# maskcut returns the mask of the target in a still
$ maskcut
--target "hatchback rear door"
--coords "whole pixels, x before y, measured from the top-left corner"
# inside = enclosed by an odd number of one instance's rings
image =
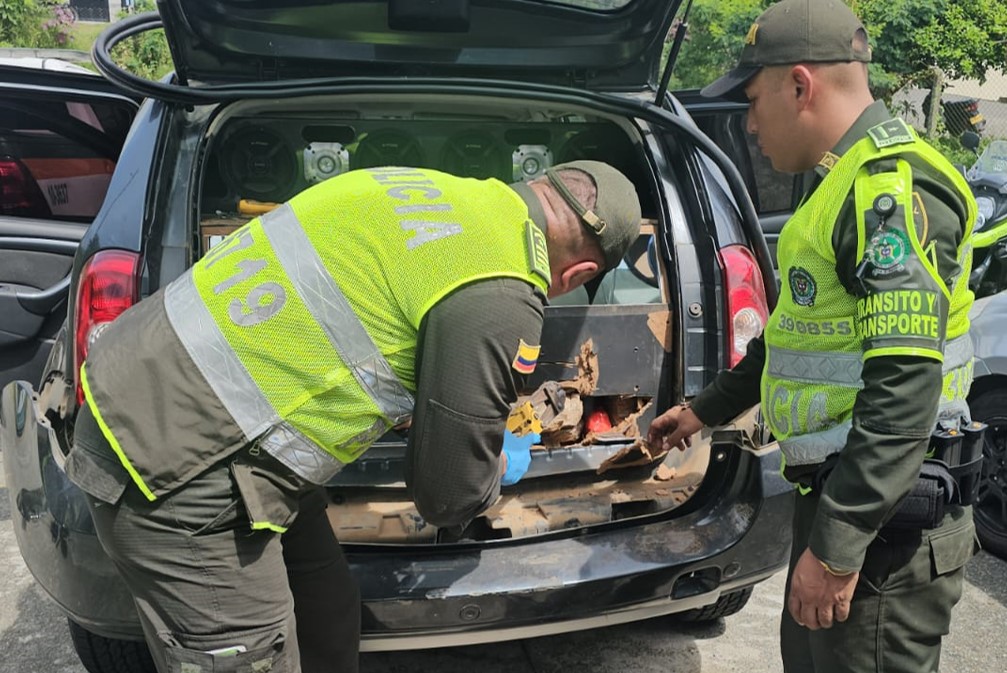
[[[159,8],[179,77],[207,82],[285,80],[336,77],[387,76],[485,77],[530,83],[577,84],[586,87],[638,88],[654,80],[669,28],[681,0],[375,0],[159,0]]]

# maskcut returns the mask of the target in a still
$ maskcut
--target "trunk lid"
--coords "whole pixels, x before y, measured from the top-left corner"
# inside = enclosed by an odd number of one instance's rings
[[[249,82],[353,76],[434,76],[483,77],[584,87],[638,87],[655,81],[667,33],[681,0],[449,0],[434,3],[423,0],[157,0],[179,77],[207,82]]]

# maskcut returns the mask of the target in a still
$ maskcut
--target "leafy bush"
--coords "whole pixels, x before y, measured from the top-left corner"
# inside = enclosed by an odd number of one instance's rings
[[[74,21],[73,14],[67,7],[52,0],[0,0],[0,46],[7,47],[52,48],[66,48],[70,40]]]
[[[116,63],[138,76],[153,80],[157,80],[173,69],[170,53],[163,30],[159,29],[155,31],[148,31],[120,42],[111,51],[111,56]],[[143,12],[155,10],[154,0],[136,0],[133,12]],[[120,18],[127,16],[126,12],[121,12]]]
[[[928,142],[953,164],[969,167],[976,161],[978,155],[974,151],[966,148],[962,145],[960,140],[948,134],[943,134],[933,138],[929,138]],[[981,141],[981,148],[990,142],[988,138]]]

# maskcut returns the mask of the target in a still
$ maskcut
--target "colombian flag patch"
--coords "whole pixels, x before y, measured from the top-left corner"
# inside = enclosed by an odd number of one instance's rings
[[[512,363],[513,369],[522,374],[528,375],[532,373],[536,366],[541,346],[532,346],[520,339],[518,351]]]

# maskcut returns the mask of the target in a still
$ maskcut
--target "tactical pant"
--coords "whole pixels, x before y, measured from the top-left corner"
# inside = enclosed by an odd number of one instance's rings
[[[781,628],[781,647],[785,673],[934,673],[938,672],[942,637],[949,632],[952,608],[961,597],[965,564],[975,551],[971,507],[950,506],[941,526],[932,530],[890,532],[883,529],[868,548],[846,622],[836,622],[831,628],[813,631],[797,624],[784,606]],[[793,527],[793,546],[786,588],[789,597],[792,572],[797,561],[806,548],[819,501],[818,495],[797,496]]]
[[[75,445],[67,462],[68,473],[86,492],[99,539],[133,596],[158,673],[212,673],[250,671],[281,673],[357,672],[360,621],[359,593],[326,516],[325,492],[299,480],[271,457],[250,447],[212,467],[177,490],[151,503],[135,488],[85,406],[78,415]],[[286,507],[297,516],[284,535],[268,530],[251,530],[250,519],[260,521],[262,510]]]

